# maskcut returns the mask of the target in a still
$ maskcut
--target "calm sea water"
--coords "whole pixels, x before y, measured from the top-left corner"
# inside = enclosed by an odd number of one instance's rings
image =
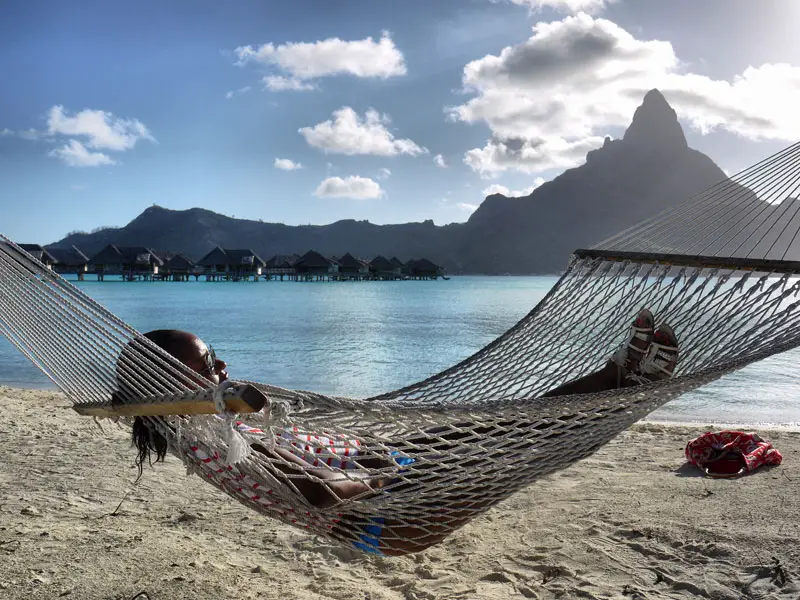
[[[396,389],[436,373],[464,359],[501,334],[531,310],[556,281],[556,277],[454,277],[447,281],[429,281],[312,283],[278,282],[203,283],[88,281],[75,284],[140,331],[163,328],[192,330],[213,346],[219,356],[228,362],[232,377],[333,394],[362,397]],[[800,424],[800,401],[796,387],[796,372],[800,366],[800,353],[792,352],[763,361],[669,404],[651,417],[660,420],[741,423]],[[0,384],[21,387],[51,388],[49,381],[4,339],[0,337]]]

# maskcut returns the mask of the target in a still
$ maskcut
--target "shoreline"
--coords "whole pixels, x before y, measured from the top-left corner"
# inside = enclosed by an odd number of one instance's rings
[[[779,423],[767,422],[724,421],[708,420],[677,420],[653,419],[646,417],[633,426],[650,424],[668,427],[685,427],[693,429],[708,427],[717,430],[727,429],[746,430],[757,429],[765,431],[775,431],[800,432],[800,422]]]
[[[685,442],[704,431],[695,427],[640,422],[616,437],[592,456],[524,488],[423,553],[389,559],[360,553],[256,514],[193,475],[187,476],[183,464],[174,457],[146,468],[138,485],[128,433],[120,424],[79,417],[60,393],[0,387],[0,486],[9,492],[0,504],[0,596],[8,600],[67,597],[85,600],[127,600],[144,591],[148,598],[318,600],[367,597],[371,600],[452,599],[657,598],[738,600],[743,597],[792,600],[800,596],[800,432],[770,430],[762,432],[784,454],[784,463],[737,479],[708,479],[684,463]]]

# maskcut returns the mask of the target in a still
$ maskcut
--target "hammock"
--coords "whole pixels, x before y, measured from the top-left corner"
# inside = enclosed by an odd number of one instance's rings
[[[639,419],[674,398],[755,361],[800,345],[798,303],[800,262],[788,260],[800,228],[800,203],[794,197],[800,184],[799,143],[592,248],[575,251],[558,283],[526,317],[495,341],[454,367],[403,389],[360,400],[244,382],[227,389],[207,390],[211,385],[6,238],[0,238],[0,331],[60,388],[81,414],[104,414],[113,395],[117,406],[133,404],[132,414],[161,414],[158,407],[180,401],[212,403],[212,409],[244,411],[236,417],[226,414],[147,416],[146,423],[169,439],[170,449],[191,471],[245,505],[263,514],[366,551],[399,554],[424,549],[531,482],[588,456]],[[543,392],[602,367],[613,350],[626,340],[630,322],[641,307],[649,307],[659,321],[667,320],[679,336],[681,358],[673,379],[594,394],[542,398]],[[311,506],[297,490],[303,478],[319,482],[322,470],[344,480],[383,482],[375,491],[322,508]],[[269,449],[286,436],[296,441],[296,451],[307,456],[309,468],[293,474],[282,472],[276,455],[253,451],[253,443]],[[361,457],[376,459],[383,466],[366,468],[366,461],[330,460],[335,447],[344,455],[356,446]],[[246,397],[255,386],[264,406]]]

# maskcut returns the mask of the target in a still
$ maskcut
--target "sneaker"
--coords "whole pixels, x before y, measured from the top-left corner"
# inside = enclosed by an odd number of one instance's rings
[[[623,369],[625,373],[631,373],[637,371],[651,344],[654,333],[654,317],[650,310],[643,308],[638,314],[631,327],[630,334],[628,341],[617,350],[611,357],[611,361],[619,367]]]
[[[677,336],[668,324],[662,324],[654,333],[650,347],[646,355],[642,360],[639,366],[638,372],[629,373],[628,378],[636,383],[647,383],[667,379],[672,377],[677,366],[679,353]]]

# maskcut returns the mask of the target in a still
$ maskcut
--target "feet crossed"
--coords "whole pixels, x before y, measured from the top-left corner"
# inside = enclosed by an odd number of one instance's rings
[[[670,326],[664,322],[654,329],[655,320],[651,310],[643,308],[638,314],[632,325],[629,339],[612,355],[611,360],[620,370],[623,386],[639,385],[665,379],[672,377],[678,363],[678,343],[676,335]]]

